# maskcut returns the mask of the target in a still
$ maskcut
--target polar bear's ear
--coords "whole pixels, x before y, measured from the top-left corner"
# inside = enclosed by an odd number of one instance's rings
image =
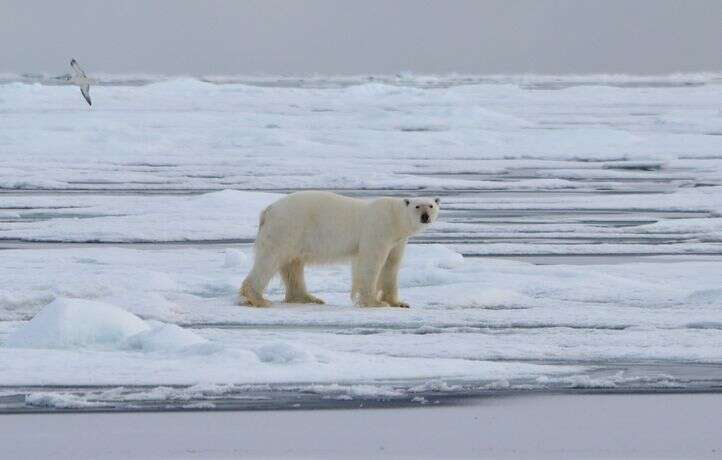
[[[434,200],[436,204],[440,204],[440,200],[437,196],[437,198],[434,198]]]
[[[410,203],[410,200],[408,199],[404,199],[404,201],[407,207]]]

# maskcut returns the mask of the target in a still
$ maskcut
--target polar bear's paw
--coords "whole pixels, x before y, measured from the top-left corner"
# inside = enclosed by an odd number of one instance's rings
[[[288,296],[284,299],[286,303],[304,303],[309,304],[307,303],[318,304],[326,304],[323,300],[310,294],[306,293],[300,295]]]
[[[245,286],[243,286],[240,291],[239,301],[239,305],[244,305],[253,307],[266,308],[271,306],[271,303],[266,299],[261,296],[256,294],[253,290]]]
[[[267,308],[271,306],[271,303],[267,300],[263,298],[256,298],[258,299],[251,300],[247,300],[246,303],[247,306],[261,308]]]
[[[358,306],[363,307],[375,308],[378,307],[387,307],[390,305],[389,304],[383,301],[381,301],[377,299],[358,299],[356,303],[357,303]]]
[[[388,302],[389,307],[406,308],[410,308],[410,305],[407,303],[400,301],[397,301],[393,302]]]
[[[382,294],[380,298],[381,302],[386,306],[398,308],[410,308],[409,304],[398,299],[397,297],[393,296],[384,295]]]

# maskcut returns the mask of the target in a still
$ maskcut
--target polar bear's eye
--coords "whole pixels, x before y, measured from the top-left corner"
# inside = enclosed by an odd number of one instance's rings
[[[417,204],[416,209],[419,209],[421,207],[418,205]]]
[[[431,208],[433,208],[433,205],[428,206]]]

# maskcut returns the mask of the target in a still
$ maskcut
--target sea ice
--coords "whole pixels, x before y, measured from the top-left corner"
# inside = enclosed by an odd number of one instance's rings
[[[6,346],[13,348],[75,349],[130,349],[147,351],[168,350],[176,350],[207,342],[192,332],[173,324],[166,324],[156,321],[144,321],[135,315],[114,306],[100,302],[80,299],[58,298],[46,306],[35,315],[33,319],[12,332],[8,337]]]
[[[18,348],[76,348],[105,346],[116,347],[133,335],[147,331],[149,327],[143,320],[132,314],[113,306],[91,300],[58,298],[39,311],[32,320],[10,334],[7,340],[7,346]]]
[[[412,387],[454,391],[470,380],[487,389],[688,385],[689,369],[714,370],[722,361],[720,273],[722,197],[720,74],[697,74],[662,77],[598,76],[379,76],[369,83],[367,76],[290,78],[258,77],[183,78],[98,76],[109,85],[95,86],[93,111],[78,105],[77,88],[37,83],[34,77],[0,76],[0,188],[4,191],[0,205],[0,385],[113,385],[106,395],[84,398],[73,392],[28,395],[27,404],[68,407],[125,397],[114,386],[156,385],[149,389],[133,389],[136,398],[189,401],[207,398],[239,385],[315,385],[329,397],[393,396],[401,391],[388,380]],[[350,274],[347,266],[308,267],[307,284],[327,305],[285,305],[279,279],[268,287],[273,309],[251,309],[237,305],[237,290],[250,265],[259,212],[285,192],[310,188],[336,189],[352,195],[442,195],[442,211],[439,222],[410,243],[399,280],[402,297],[412,309],[356,309],[349,298]],[[590,374],[599,366],[669,366],[660,378]],[[559,255],[552,266],[542,255]]]

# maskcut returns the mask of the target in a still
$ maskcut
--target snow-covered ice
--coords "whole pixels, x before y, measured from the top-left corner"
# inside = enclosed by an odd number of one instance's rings
[[[47,305],[26,324],[14,331],[7,339],[7,346],[19,348],[66,348],[102,346],[115,346],[132,336],[145,332],[149,329],[145,322],[136,316],[123,310],[103,303],[85,300],[59,298]]]
[[[355,308],[348,296],[349,273],[347,267],[323,267],[309,270],[310,289],[330,303],[326,306],[278,305],[266,310],[236,306],[236,287],[250,266],[250,253],[245,254],[240,265],[227,266],[227,250],[220,248],[159,249],[103,248],[6,250],[1,275],[15,287],[4,288],[0,346],[3,385],[191,385],[199,383],[228,384],[343,384],[348,393],[359,395],[354,385],[371,385],[382,396],[400,389],[374,382],[402,381],[457,380],[506,389],[499,381],[525,382],[526,388],[542,388],[553,382],[575,386],[586,380],[561,380],[565,376],[578,376],[600,367],[642,363],[714,365],[722,362],[722,324],[720,314],[719,261],[670,261],[655,257],[641,263],[606,265],[542,265],[504,260],[464,258],[440,245],[412,245],[400,277],[402,293],[413,310]],[[283,295],[277,279],[271,287],[271,298],[279,303]],[[618,382],[649,384],[654,380],[620,376]],[[659,384],[684,386],[686,381],[665,376]]]
[[[588,190],[603,181],[623,190],[651,178],[644,169],[662,167],[655,176],[688,183],[695,178],[720,178],[719,151],[722,120],[719,104],[720,76],[708,75],[702,83],[669,87],[650,86],[628,87],[578,85],[559,90],[548,88],[530,89],[501,79],[479,84],[456,84],[426,89],[413,80],[316,88],[219,84],[190,79],[166,80],[143,86],[99,86],[94,89],[94,108],[77,107],[77,88],[13,82],[2,85],[0,187],[12,189],[131,189],[167,190],[243,188],[258,189],[323,188],[527,190]],[[474,173],[485,177],[440,177],[438,173]],[[632,161],[644,170],[619,168],[621,161]]]
[[[483,311],[484,306],[451,299],[459,313],[439,316],[438,296],[428,293],[439,285],[439,293],[450,292],[444,285],[464,287],[469,273],[459,255],[439,246],[412,247],[402,285],[409,286],[407,298],[418,306],[416,314],[404,315],[395,310],[368,311],[354,307],[348,295],[349,274],[347,268],[323,268],[311,272],[310,286],[325,286],[318,291],[329,300],[331,306],[283,306],[260,310],[236,306],[236,287],[249,265],[226,267],[226,250],[194,250],[79,249],[72,252],[78,257],[73,263],[64,257],[66,250],[6,250],[8,257],[19,257],[2,275],[16,273],[15,281],[27,293],[39,288],[33,297],[11,292],[5,299],[15,298],[11,316],[2,319],[34,318],[30,321],[6,321],[2,330],[8,334],[0,351],[4,384],[33,385],[38,378],[45,384],[143,385],[147,384],[332,382],[381,379],[474,378],[482,380],[534,376],[537,372],[554,374],[571,370],[573,366],[549,366],[521,363],[488,362],[481,359],[456,359],[462,356],[442,350],[430,353],[418,349],[425,342],[433,348],[433,334],[451,332],[449,346],[465,348],[462,341],[454,345],[455,325],[472,324],[467,309]],[[493,312],[506,300],[515,301],[525,296],[495,292],[491,292]],[[11,266],[33,266],[27,255],[41,256],[46,265],[37,268],[48,277],[30,269],[20,273]],[[41,285],[51,278],[68,290],[63,293],[46,291]],[[396,337],[399,345],[377,350],[392,337]],[[54,255],[60,256],[53,275],[48,272]],[[92,301],[66,297],[78,288],[74,295],[97,299]],[[416,337],[418,342],[410,351],[407,337]],[[56,298],[47,305],[42,305],[45,298]],[[271,290],[278,294],[280,287],[276,283]],[[360,350],[358,340],[369,343]],[[213,322],[221,327],[206,327]],[[472,302],[484,302],[484,296]]]
[[[0,387],[0,406],[86,410],[156,403],[199,409],[220,407],[229,400],[265,401],[282,392],[341,402],[372,398],[427,403],[432,394],[559,388],[696,388],[722,381],[722,113],[718,102],[722,80],[717,73],[650,78],[615,76],[577,77],[317,77],[299,80],[265,78],[182,78],[100,76],[91,111],[78,103],[77,88],[9,76],[0,77]],[[252,264],[252,247],[260,211],[283,194],[299,188],[335,189],[351,195],[441,195],[442,211],[437,224],[411,242],[400,276],[401,294],[413,309],[358,309],[349,300],[349,268],[340,265],[308,269],[308,285],[327,305],[284,305],[278,279],[269,286],[273,309],[252,309],[236,305],[237,288]]]

